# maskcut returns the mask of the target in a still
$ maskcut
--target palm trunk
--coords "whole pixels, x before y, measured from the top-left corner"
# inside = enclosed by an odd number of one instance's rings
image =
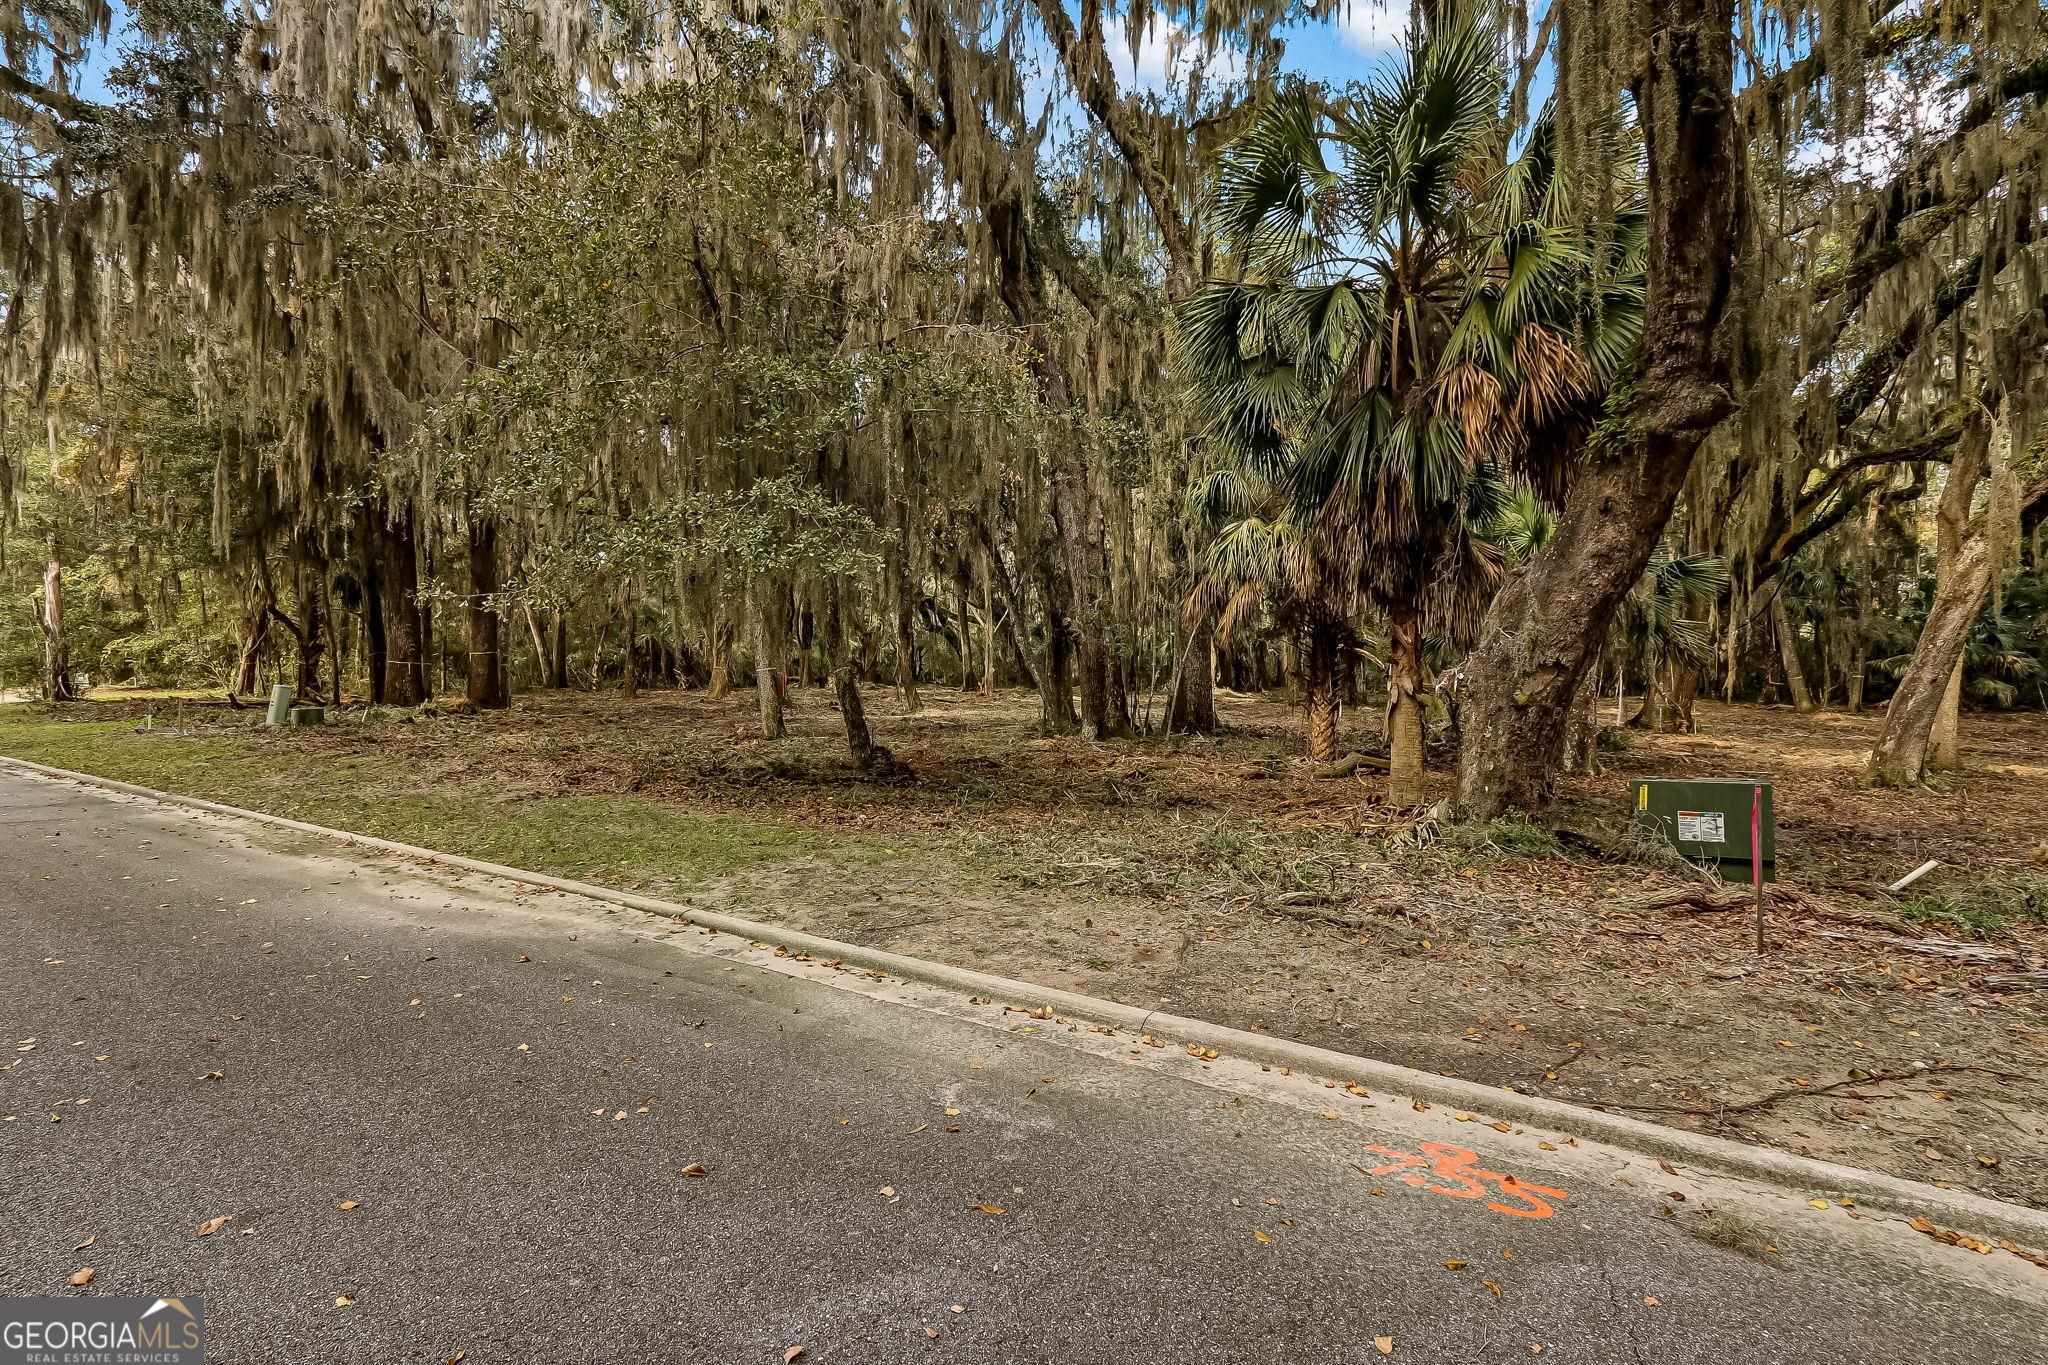
[[[1312,762],[1325,763],[1334,760],[1337,752],[1340,718],[1337,666],[1341,638],[1339,628],[1334,623],[1319,621],[1309,626],[1304,654],[1305,675],[1303,692],[1306,730],[1307,756]]]
[[[1397,610],[1389,619],[1389,760],[1388,804],[1400,808],[1419,807],[1425,803],[1422,683],[1422,634],[1419,614],[1412,609]]]
[[[497,544],[496,522],[472,511],[467,532],[467,564],[470,590],[467,605],[468,663],[465,690],[467,699],[481,709],[501,709],[509,705],[501,652],[502,622],[491,600],[499,588]]]

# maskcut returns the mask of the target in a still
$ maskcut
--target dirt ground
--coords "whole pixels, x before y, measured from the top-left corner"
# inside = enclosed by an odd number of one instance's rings
[[[2048,1207],[2048,994],[1988,990],[1984,975],[2048,967],[2048,923],[2019,917],[1990,927],[1900,920],[1901,906],[1875,889],[1934,857],[1944,865],[1910,893],[1940,895],[2048,872],[2048,717],[1969,714],[1963,724],[1965,771],[1946,791],[1866,792],[1856,782],[1877,718],[1700,703],[1697,735],[1645,736],[1603,758],[1602,776],[1570,780],[1549,823],[1566,832],[1560,847],[1539,830],[1442,826],[1383,809],[1376,776],[1317,782],[1296,763],[1301,722],[1283,699],[1223,695],[1219,739],[1096,745],[1037,737],[1035,696],[1009,692],[991,701],[928,685],[917,715],[880,687],[868,695],[870,722],[915,776],[888,786],[855,779],[827,692],[800,690],[785,741],[755,738],[751,696],[527,694],[510,713],[263,736],[234,712],[206,712],[189,727],[337,757],[375,755],[419,790],[481,786],[508,804],[565,794],[621,794],[844,834],[861,858],[816,851],[670,891],[678,897],[821,933],[1841,1161]],[[1629,777],[1757,775],[1774,781],[1782,883],[1802,894],[1773,912],[1771,951],[1757,955],[1749,913],[1640,909],[1643,893],[1685,885],[1685,873],[1630,854],[1625,836]],[[1362,707],[1345,741],[1377,748],[1378,714]]]

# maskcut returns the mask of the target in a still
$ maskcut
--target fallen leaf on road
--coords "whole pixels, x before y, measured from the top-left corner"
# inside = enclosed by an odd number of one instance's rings
[[[1830,1201],[1823,1199],[1816,1198],[1808,1201],[1809,1206],[1817,1209],[1824,1210],[1831,1207]]]
[[[1452,1258],[1441,1263],[1447,1270],[1456,1271],[1460,1271],[1467,1267],[1468,1262],[1463,1259]]]
[[[1412,1107],[1416,1112],[1427,1112],[1431,1107],[1428,1103],[1417,1100],[1413,1102]]]
[[[1004,1215],[1007,1211],[1002,1207],[984,1201],[970,1206],[983,1213],[989,1215]]]
[[[805,1347],[801,1344],[795,1344],[786,1349],[782,1358],[785,1365],[796,1360],[805,1353]]]
[[[896,1191],[893,1186],[883,1186],[880,1190],[881,1196],[892,1198],[896,1196]]]
[[[1971,1236],[1951,1230],[1940,1228],[1923,1218],[1915,1217],[1909,1221],[1912,1228],[1944,1244],[1953,1245],[1985,1255],[1990,1254],[1994,1249],[1991,1245]]]
[[[956,1303],[949,1306],[949,1311],[955,1314],[963,1314],[966,1310],[964,1306]]]
[[[224,1073],[217,1070],[211,1071],[199,1078],[203,1082],[224,1080]]]
[[[1644,1296],[1643,1301],[1644,1305],[1653,1307],[1661,1306],[1660,1300],[1655,1296]]]
[[[96,1243],[96,1235],[89,1235],[87,1238],[72,1249],[74,1252],[86,1249],[90,1247]]]
[[[1659,1168],[1666,1174],[1676,1176],[1678,1172],[1671,1162],[1667,1159],[1659,1158],[1658,1163]]]
[[[530,956],[524,953],[519,955],[518,960],[523,963],[532,961],[531,960]]]
[[[335,1306],[338,1308],[349,1308],[355,1301],[354,1296],[349,1294],[345,1294],[338,1296],[335,1300]]]
[[[1488,1126],[1499,1132],[1507,1133],[1512,1131],[1512,1125],[1503,1121],[1498,1121]]]
[[[346,1200],[338,1203],[337,1208],[343,1211],[349,1211],[360,1207],[360,1201],[354,1200]]]
[[[76,1271],[69,1277],[68,1282],[72,1287],[83,1287],[90,1284],[95,1275],[94,1267],[86,1266]]]
[[[458,1350],[455,1354],[449,1357],[444,1363],[444,1365],[459,1365],[466,1360],[466,1350]]]
[[[1501,1287],[1497,1282],[1490,1280],[1482,1280],[1483,1286],[1497,1299],[1501,1298],[1503,1292]]]
[[[1320,1117],[1325,1120],[1335,1120],[1340,1117],[1336,1112],[1326,1110],[1321,1112]]]
[[[706,1167],[701,1163],[692,1163],[682,1168],[681,1175],[686,1178],[704,1178],[707,1173]]]
[[[941,1332],[936,1328],[927,1326],[923,1329],[928,1340],[935,1340],[939,1338]]]
[[[1390,1356],[1393,1350],[1393,1338],[1389,1336],[1379,1336],[1374,1338],[1374,1345],[1380,1354]]]
[[[1256,1241],[1261,1245],[1272,1245],[1273,1239],[1263,1231],[1255,1229],[1253,1234]]]
[[[627,1118],[627,1114],[625,1110],[621,1109],[612,1114],[613,1121],[620,1121]]]
[[[1469,1113],[1460,1112],[1453,1115],[1456,1122],[1470,1122],[1475,1121],[1476,1116]]]
[[[1551,1151],[1557,1150],[1555,1145],[1546,1141],[1539,1141],[1538,1146],[1540,1150]]]
[[[218,1231],[232,1220],[232,1215],[222,1215],[204,1221],[196,1228],[196,1235],[202,1237],[209,1236]]]
[[[522,1042],[518,1045],[516,1050],[523,1053],[530,1052],[531,1048],[529,1043]]]
[[[945,1117],[958,1117],[961,1111],[955,1107],[949,1107],[944,1110]]]

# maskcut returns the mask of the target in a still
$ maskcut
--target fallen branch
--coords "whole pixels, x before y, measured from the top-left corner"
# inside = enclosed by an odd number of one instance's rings
[[[1313,765],[1308,773],[1314,779],[1337,779],[1352,776],[1361,768],[1368,768],[1381,772],[1390,771],[1390,760],[1384,757],[1356,752],[1328,763]]]
[[[1979,978],[1978,983],[1983,990],[1994,992],[2014,992],[2048,990],[2048,970],[2034,970],[2011,973],[1989,973]]]
[[[1795,1087],[1773,1092],[1734,1104],[1711,1107],[1631,1105],[1597,1100],[1589,1102],[1601,1107],[1639,1112],[1676,1113],[1717,1119],[1752,1112],[1787,1099],[1828,1094],[1853,1086],[1867,1086],[1940,1074],[1977,1071],[1982,1068],[1964,1064],[1937,1064],[1904,1071],[1856,1074],[1839,1081],[1820,1086]]]
[[[1991,945],[1966,943],[1943,939],[1891,940],[1867,934],[1828,930],[1813,930],[1818,936],[1831,939],[1880,944],[1887,950],[1940,958],[1952,961],[1983,964],[1988,966],[2007,965],[2024,968],[2026,963],[2017,951],[1995,947]]]

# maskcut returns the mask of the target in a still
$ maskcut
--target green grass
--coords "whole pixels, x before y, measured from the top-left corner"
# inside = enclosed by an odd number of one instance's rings
[[[272,737],[204,738],[138,731],[133,721],[62,720],[29,706],[0,705],[0,754],[530,870],[620,886],[685,885],[830,849],[836,861],[886,859],[894,850],[869,840],[766,820],[691,811],[636,796],[576,795],[507,799],[473,784],[423,792],[410,773],[392,772],[372,754],[307,763],[305,751]]]
[[[1451,849],[1480,856],[1539,857],[1560,856],[1562,849],[1557,837],[1550,829],[1521,818],[1501,817],[1489,821],[1444,824],[1439,833],[1440,841]]]
[[[2048,877],[2025,873],[2009,882],[1983,884],[1952,893],[1919,896],[1900,905],[1900,917],[1912,923],[1945,925],[1955,931],[1981,937],[2003,932],[2017,921],[2048,923]]]

